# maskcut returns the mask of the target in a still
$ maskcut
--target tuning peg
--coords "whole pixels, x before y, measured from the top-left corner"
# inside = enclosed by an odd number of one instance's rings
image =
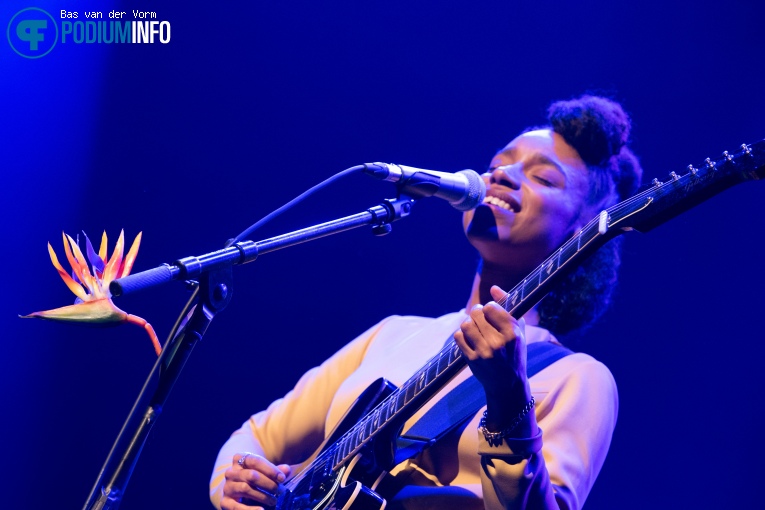
[[[746,155],[751,155],[751,150],[747,144],[742,144],[741,147]]]
[[[655,178],[652,180],[652,184],[657,187],[660,187],[662,183],[657,179],[659,178]]]
[[[679,177],[676,172],[673,171],[669,174],[673,181],[677,181],[679,178]]]
[[[722,154],[725,159],[729,162],[731,162],[733,161],[733,157],[727,152],[729,151],[724,151]]]
[[[692,166],[694,165],[688,165],[688,167],[687,167],[690,173],[694,176],[696,176],[698,171],[697,169]]]
[[[715,170],[715,164],[710,158],[706,158],[705,161],[705,163],[709,169],[714,170]]]

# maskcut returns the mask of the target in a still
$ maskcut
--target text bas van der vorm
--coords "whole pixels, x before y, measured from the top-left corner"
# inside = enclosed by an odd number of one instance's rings
[[[82,13],[76,11],[60,10],[60,17],[67,21],[62,21],[61,43],[73,42],[77,44],[108,43],[158,43],[169,44],[171,37],[171,26],[169,21],[157,21],[157,12],[132,10],[133,21],[119,21],[127,18],[128,12],[111,10],[105,19],[103,12],[97,11],[90,11]]]

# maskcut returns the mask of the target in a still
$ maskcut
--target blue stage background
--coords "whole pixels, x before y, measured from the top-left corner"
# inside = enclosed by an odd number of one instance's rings
[[[195,6],[157,1],[143,7],[116,0],[103,4],[36,2],[55,17],[61,11],[150,9],[173,26],[169,45],[60,44],[42,59],[24,59],[0,42],[0,154],[4,284],[0,364],[0,491],[3,509],[81,508],[121,426],[156,358],[144,333],[132,326],[100,330],[17,318],[21,314],[70,304],[73,298],[49,263],[46,241],[63,257],[61,233],[87,232],[95,240],[105,228],[113,243],[122,228],[129,240],[144,231],[135,271],[216,249],[264,215],[336,172],[367,161],[385,161],[446,171],[484,169],[494,152],[527,126],[542,123],[548,102],[593,91],[621,100],[634,119],[633,144],[649,180],[764,138],[763,7],[755,2],[495,2],[248,2]],[[764,185],[758,182],[738,186],[649,233],[627,235],[621,285],[613,308],[581,347],[610,366],[620,387],[621,409],[611,451],[585,508],[752,508],[758,504],[765,441],[760,427],[765,386],[761,379],[765,270],[761,269]],[[286,392],[300,375],[378,320],[390,314],[439,315],[464,307],[477,256],[462,237],[458,212],[439,200],[424,200],[384,238],[361,229],[270,254],[235,270],[235,297],[196,348],[142,454],[121,507],[126,510],[163,508],[208,509],[207,482],[219,446],[247,417]],[[367,209],[394,194],[393,185],[354,175],[321,192],[252,236],[257,240]],[[150,321],[163,341],[188,296],[181,283],[116,301],[119,306]],[[2,29],[27,2],[6,0],[0,8]]]

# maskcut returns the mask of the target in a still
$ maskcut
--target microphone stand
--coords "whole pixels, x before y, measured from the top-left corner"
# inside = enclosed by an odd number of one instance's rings
[[[174,280],[198,277],[199,282],[184,312],[196,301],[191,312],[167,342],[146,381],[105,462],[83,510],[113,510],[119,507],[127,484],[150,432],[160,415],[167,399],[194,347],[203,337],[215,315],[224,309],[231,300],[233,285],[232,266],[254,261],[260,253],[266,253],[365,225],[371,225],[374,235],[384,235],[392,230],[390,223],[409,215],[414,200],[401,194],[396,200],[391,199],[360,213],[257,242],[247,241],[234,243],[230,241],[224,249],[197,257],[188,257],[177,261],[172,265],[167,264],[113,281],[110,287],[112,295],[116,296],[162,284]]]

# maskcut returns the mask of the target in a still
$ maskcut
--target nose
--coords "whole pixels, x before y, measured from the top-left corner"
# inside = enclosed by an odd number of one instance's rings
[[[516,174],[515,165],[505,165],[495,168],[489,175],[489,183],[502,185],[510,188],[516,190],[520,189],[520,181]]]

